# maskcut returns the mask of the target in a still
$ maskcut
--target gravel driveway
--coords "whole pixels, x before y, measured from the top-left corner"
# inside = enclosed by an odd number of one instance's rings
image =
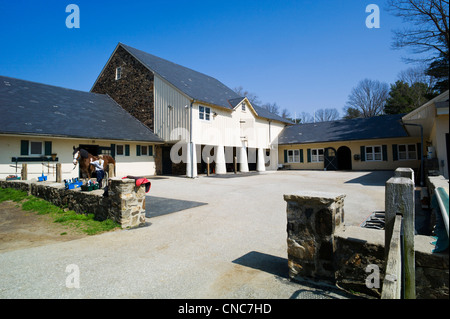
[[[43,246],[5,252],[0,254],[0,298],[180,298],[184,299],[209,298],[266,298],[271,299],[308,298],[346,298],[346,295],[326,288],[315,288],[311,285],[294,283],[287,280],[286,223],[284,194],[303,190],[339,192],[347,195],[345,202],[345,224],[359,225],[372,211],[384,209],[384,185],[394,172],[334,172],[312,171],[279,171],[247,176],[201,177],[193,180],[181,177],[173,177],[153,179],[151,189],[146,200],[147,216],[147,226],[130,230],[120,230],[95,236]]]

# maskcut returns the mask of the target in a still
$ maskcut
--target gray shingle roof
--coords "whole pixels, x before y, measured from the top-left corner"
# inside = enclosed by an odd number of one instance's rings
[[[170,83],[182,92],[191,98],[196,100],[231,109],[235,107],[243,98],[234,91],[216,79],[207,75],[158,57],[148,53],[129,46],[122,43],[119,44],[146,67]],[[280,121],[286,123],[291,123],[291,122],[260,107],[252,105],[260,117]]]
[[[81,138],[155,142],[163,142],[153,132],[128,113],[111,98],[106,95],[74,90],[33,82],[8,77],[0,76],[0,133],[12,134],[47,135],[53,136]]]
[[[278,144],[301,144],[325,142],[331,142],[357,140],[390,138],[401,137],[407,137],[408,135],[401,123],[401,119],[404,114],[399,114],[395,115],[386,115],[367,118],[359,118],[344,120],[326,122],[310,123],[301,124],[285,127],[278,137]]]

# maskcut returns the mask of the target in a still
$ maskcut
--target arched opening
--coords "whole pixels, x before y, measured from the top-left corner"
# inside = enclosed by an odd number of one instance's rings
[[[352,170],[352,164],[351,151],[348,147],[344,146],[340,146],[337,151],[338,165],[338,169],[341,170]]]

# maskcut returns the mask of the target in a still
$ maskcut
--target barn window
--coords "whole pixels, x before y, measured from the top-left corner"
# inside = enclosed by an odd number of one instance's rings
[[[417,159],[416,144],[401,144],[399,145],[398,146],[398,159],[401,160],[413,160]]]
[[[382,161],[382,147],[380,146],[366,146],[365,149],[365,155],[366,161]]]
[[[115,80],[119,80],[121,77],[122,73],[122,69],[121,67],[117,67],[116,69]]]
[[[323,162],[324,160],[324,149],[312,149],[311,152],[311,162]]]
[[[116,155],[121,156],[123,156],[125,154],[124,151],[124,145],[116,145]]]
[[[199,106],[199,119],[203,120],[210,121],[211,111],[212,110],[208,107],[203,106]]]
[[[29,143],[30,147],[29,154],[32,155],[37,155],[39,156],[43,154],[42,149],[42,142],[29,141],[31,142]]]
[[[288,163],[299,163],[300,161],[300,150],[288,150]]]

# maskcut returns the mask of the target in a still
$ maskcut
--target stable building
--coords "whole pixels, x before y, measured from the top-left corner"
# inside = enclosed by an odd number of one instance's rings
[[[423,149],[419,136],[410,136],[406,130],[402,122],[403,115],[385,115],[368,118],[359,118],[325,122],[309,123],[290,126],[285,128],[278,137],[279,161],[283,168],[288,169],[334,170],[394,170],[399,167],[410,167],[417,170],[420,166]]]
[[[194,177],[199,173],[206,173],[207,162],[211,163],[210,169],[218,175],[233,171],[236,163],[240,172],[246,172],[251,170],[264,171],[268,169],[277,170],[278,163],[277,137],[286,125],[293,123],[252,103],[246,98],[240,96],[217,79],[126,45],[119,42],[93,86],[91,92],[107,94],[126,110],[149,128],[164,141],[164,144],[155,146],[155,160],[157,174],[179,174]]]
[[[449,92],[448,90],[402,117],[402,121],[410,136],[412,136],[423,139],[427,156],[425,166],[429,174],[435,175],[438,174],[444,176],[447,180],[449,176],[450,148],[449,129]]]
[[[68,89],[4,76],[0,76],[0,178],[5,178],[9,175],[20,173],[21,164],[28,164],[28,179],[35,178],[42,175],[54,175],[56,163],[62,163],[62,179],[79,177],[78,166],[74,171],[73,158],[73,147],[82,147],[94,155],[105,154],[113,156],[116,161],[116,176],[136,175],[143,176],[156,174],[154,153],[155,147],[163,142],[151,130],[126,111],[107,95]]]

